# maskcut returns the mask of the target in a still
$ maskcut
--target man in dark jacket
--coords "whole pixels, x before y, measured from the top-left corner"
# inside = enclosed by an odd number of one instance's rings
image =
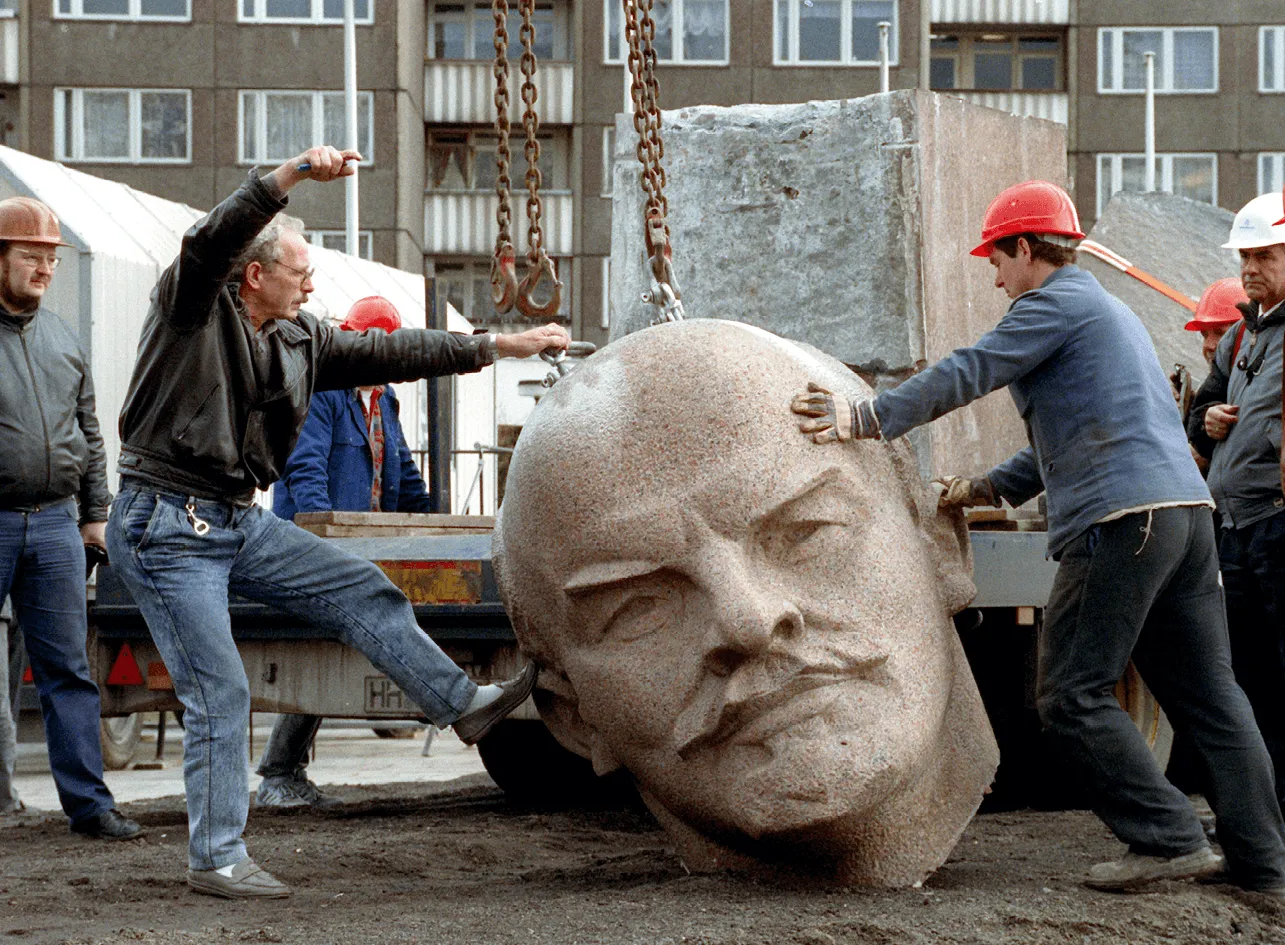
[[[1241,885],[1285,900],[1285,825],[1275,799],[1271,763],[1247,700],[1231,673],[1209,494],[1190,453],[1171,391],[1146,330],[1137,316],[1074,263],[1074,248],[1083,237],[1070,196],[1053,184],[1033,180],[1001,192],[988,209],[975,256],[987,257],[1012,304],[1001,322],[983,337],[873,399],[848,402],[819,389],[800,395],[793,408],[806,417],[800,428],[821,443],[882,436],[892,438],[1007,386],[1028,427],[1030,445],[980,478],[946,481],[945,504],[1022,504],[1043,492],[1047,500],[1049,553],[1060,562],[1040,634],[1037,709],[1047,732],[1075,763],[1091,792],[1095,811],[1129,850],[1121,859],[1093,866],[1084,881],[1094,889],[1131,890],[1159,880],[1205,876],[1221,866],[1188,799],[1167,781],[1113,693],[1131,658],[1176,725],[1190,732],[1210,775],[1218,832],[1232,879]]]
[[[320,391],[314,395],[297,445],[288,460],[283,477],[273,487],[273,513],[290,522],[297,512],[352,511],[431,512],[430,495],[412,458],[400,424],[398,399],[391,387],[365,386],[341,391]],[[276,720],[256,770],[262,778],[255,795],[260,806],[326,808],[342,803],[338,798],[323,792],[307,777],[308,752],[323,719],[317,715],[283,714]],[[390,333],[402,327],[395,305],[376,295],[355,302],[339,328],[350,331],[380,330]]]
[[[330,181],[354,174],[358,153],[318,146],[261,177],[256,173],[185,235],[179,255],[157,281],[121,418],[121,489],[106,531],[113,560],[145,619],[185,709],[185,781],[190,833],[188,884],[199,892],[231,898],[284,897],[290,890],[249,859],[242,837],[248,808],[247,729],[251,693],[231,632],[228,594],[266,603],[330,632],[361,651],[437,724],[452,725],[463,741],[474,742],[528,696],[536,678],[533,664],[511,683],[479,687],[420,630],[409,602],[378,568],[255,506],[253,494],[278,479],[297,440],[314,392],[475,371],[499,357],[532,355],[547,348],[564,349],[570,339],[562,328],[551,324],[516,335],[459,336],[437,331],[339,332],[300,310],[313,287],[301,222],[277,215],[286,205],[286,193],[303,180]]]
[[[86,652],[87,617],[85,585],[86,545],[102,546],[109,502],[104,453],[89,368],[75,336],[57,316],[39,306],[58,263],[57,247],[62,244],[59,223],[48,206],[27,197],[0,201],[0,604],[11,593],[15,614],[22,627],[40,699],[51,770],[72,831],[97,838],[130,839],[140,836],[139,826],[115,810],[113,798],[103,781],[99,694],[90,674]]]

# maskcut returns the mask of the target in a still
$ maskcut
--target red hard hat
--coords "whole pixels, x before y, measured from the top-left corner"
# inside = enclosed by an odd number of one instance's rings
[[[982,242],[970,252],[972,256],[988,257],[996,240],[1025,233],[1054,235],[1076,240],[1085,239],[1074,204],[1065,190],[1057,185],[1046,181],[1030,180],[1013,186],[1001,192],[992,202],[986,212],[982,229]]]
[[[0,240],[28,242],[56,245],[71,245],[62,241],[59,221],[53,211],[41,201],[26,197],[13,197],[0,201]]]
[[[377,296],[370,296],[358,300],[352,306],[340,327],[344,330],[363,331],[372,328],[379,328],[389,333],[401,327],[401,319],[395,306],[383,297]]]
[[[1215,282],[1206,288],[1199,300],[1194,316],[1185,326],[1185,330],[1194,331],[1232,325],[1241,320],[1243,313],[1236,307],[1237,303],[1247,303],[1249,299],[1239,278],[1229,277]]]

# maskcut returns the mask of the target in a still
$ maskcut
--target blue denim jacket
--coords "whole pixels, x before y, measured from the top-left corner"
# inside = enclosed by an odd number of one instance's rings
[[[333,511],[369,511],[373,476],[373,461],[368,432],[357,390],[321,391],[313,395],[299,439],[287,461],[282,479],[273,485],[273,513],[290,521],[296,512]],[[380,400],[384,439],[381,511],[430,512],[430,502],[424,481],[412,458],[400,426],[398,401],[391,388],[385,388]]]
[[[962,348],[875,399],[873,405],[886,437],[893,438],[1007,385],[1026,426],[1031,445],[988,473],[998,493],[1015,506],[1047,491],[1049,554],[1056,555],[1068,542],[1108,514],[1133,507],[1172,502],[1209,502],[1211,496],[1192,458],[1170,386],[1145,327],[1127,306],[1104,290],[1092,275],[1071,264],[1055,270],[1039,288],[1016,298],[1000,323],[971,347]]]

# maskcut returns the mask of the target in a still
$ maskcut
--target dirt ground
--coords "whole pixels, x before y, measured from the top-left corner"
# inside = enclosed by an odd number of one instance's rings
[[[1082,812],[1020,812],[983,814],[975,820],[948,863],[920,889],[888,891],[787,888],[725,876],[689,876],[647,814],[632,811],[544,812],[514,807],[481,775],[430,788],[415,783],[344,789],[350,805],[335,813],[251,812],[249,846],[258,861],[295,888],[291,900],[238,904],[192,894],[184,884],[186,828],[181,798],[125,805],[149,831],[145,841],[112,845],[71,836],[61,820],[0,829],[0,943],[298,943],[304,945],[427,943],[534,943],[538,945],[686,943],[712,945],[983,943],[987,945],[1285,943],[1285,908],[1220,885],[1166,884],[1155,892],[1127,896],[1093,893],[1076,883],[1084,868],[1121,850],[1092,815]]]

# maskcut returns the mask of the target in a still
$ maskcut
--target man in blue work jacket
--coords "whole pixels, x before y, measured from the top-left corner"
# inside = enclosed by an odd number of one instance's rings
[[[801,430],[822,445],[865,437],[896,437],[1007,385],[1028,428],[1031,445],[978,479],[945,480],[944,505],[1019,504],[1046,493],[1050,555],[1060,563],[1040,634],[1037,707],[1043,724],[1084,775],[1097,813],[1129,848],[1122,859],[1093,866],[1084,881],[1094,888],[1124,891],[1158,880],[1210,875],[1221,867],[1187,798],[1166,780],[1141,735],[1113,696],[1130,656],[1176,725],[1189,731],[1209,770],[1220,838],[1232,882],[1285,899],[1285,845],[1270,760],[1244,694],[1232,676],[1209,493],[1194,463],[1167,379],[1141,320],[1073,262],[1082,231],[1070,196],[1057,185],[1033,180],[1002,191],[986,212],[981,244],[971,251],[996,267],[995,285],[1014,300],[1003,320],[982,338],[873,399],[848,402],[814,385],[793,400]]]
[[[283,477],[273,487],[273,513],[291,522],[297,512],[346,511],[430,512],[430,499],[422,477],[410,454],[399,420],[399,403],[391,386],[377,387],[364,386],[345,390],[315,392],[298,441],[285,466]],[[342,804],[340,799],[322,792],[307,776],[308,752],[322,721],[320,715],[284,714],[277,719],[256,771],[262,778],[255,795],[260,806],[328,808]],[[354,302],[340,328],[349,331],[381,330],[390,333],[402,326],[396,307],[383,297],[371,296]]]

